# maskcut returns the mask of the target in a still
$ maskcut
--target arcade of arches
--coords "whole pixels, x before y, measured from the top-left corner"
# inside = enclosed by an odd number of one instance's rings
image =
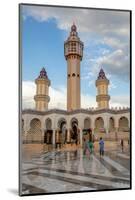
[[[28,127],[26,132],[25,127],[25,119],[22,119],[22,127],[23,143],[38,143],[51,144],[57,147],[57,145],[63,146],[63,145],[67,144],[71,144],[76,143],[74,144],[82,145],[83,141],[83,137],[85,137],[91,140],[97,138],[98,140],[101,135],[102,135],[105,139],[110,137],[110,139],[113,134],[115,140],[116,132],[117,130],[117,138],[120,131],[122,134],[129,137],[129,121],[127,117],[123,116],[117,120],[117,122],[118,126],[115,125],[116,121],[113,116],[108,119],[108,126],[106,129],[105,123],[106,123],[104,119],[101,117],[96,117],[93,122],[91,118],[87,117],[83,119],[83,124],[80,129],[80,120],[76,118],[72,118],[69,123],[66,118],[59,118],[56,124],[56,128],[54,128],[54,123],[52,119],[51,118],[47,118],[44,122],[44,124],[41,119],[35,118],[31,119],[29,125],[29,129]],[[94,127],[91,125],[94,124]]]

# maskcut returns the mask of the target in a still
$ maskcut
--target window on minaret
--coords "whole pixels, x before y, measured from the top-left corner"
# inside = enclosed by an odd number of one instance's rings
[[[65,52],[67,55],[68,51],[68,45],[65,45]]]
[[[71,44],[71,51],[75,52],[76,50],[76,44],[77,43],[73,42]]]

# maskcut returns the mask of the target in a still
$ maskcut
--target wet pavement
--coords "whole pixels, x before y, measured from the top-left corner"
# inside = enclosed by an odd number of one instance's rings
[[[22,166],[22,173],[21,177],[22,189],[22,194],[49,193],[65,192],[82,191],[105,190],[109,189],[130,188],[130,156],[128,151],[122,152],[118,150],[116,151],[105,152],[104,156],[100,157],[98,152],[93,153],[89,156],[83,155],[83,150],[79,148],[74,150],[63,150],[48,152],[44,152],[40,154],[33,155],[31,159],[27,159],[23,161]]]

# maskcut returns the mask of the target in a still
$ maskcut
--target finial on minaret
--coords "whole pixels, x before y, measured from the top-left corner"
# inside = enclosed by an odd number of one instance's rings
[[[107,79],[104,71],[102,67],[101,67],[100,71],[98,75],[98,79],[97,77],[98,81],[100,79]]]
[[[73,25],[71,27],[71,32],[77,32],[77,28],[74,22],[73,21]]]
[[[40,76],[39,74],[38,78],[44,78],[48,79],[47,73],[44,67],[43,67],[41,71],[40,72]]]

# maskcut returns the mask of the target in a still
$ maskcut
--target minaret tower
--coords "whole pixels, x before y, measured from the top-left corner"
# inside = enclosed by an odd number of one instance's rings
[[[109,80],[107,79],[105,74],[102,68],[101,69],[99,73],[98,77],[96,81],[97,93],[96,99],[98,107],[99,108],[103,109],[104,108],[109,108],[109,104],[110,96],[108,94],[108,90]]]
[[[50,100],[49,93],[50,80],[48,78],[47,73],[45,69],[46,68],[42,68],[41,72],[40,70],[40,75],[38,77],[35,81],[36,85],[36,96],[35,94],[34,98],[36,105],[36,110],[40,111],[44,111],[48,109],[48,104]]]
[[[80,61],[82,60],[83,54],[83,42],[81,42],[79,36],[78,38],[77,28],[75,24],[72,24],[70,34],[67,40],[65,41],[64,46],[64,54],[67,61],[67,110],[69,111],[77,109],[80,109],[81,102],[80,101]]]

